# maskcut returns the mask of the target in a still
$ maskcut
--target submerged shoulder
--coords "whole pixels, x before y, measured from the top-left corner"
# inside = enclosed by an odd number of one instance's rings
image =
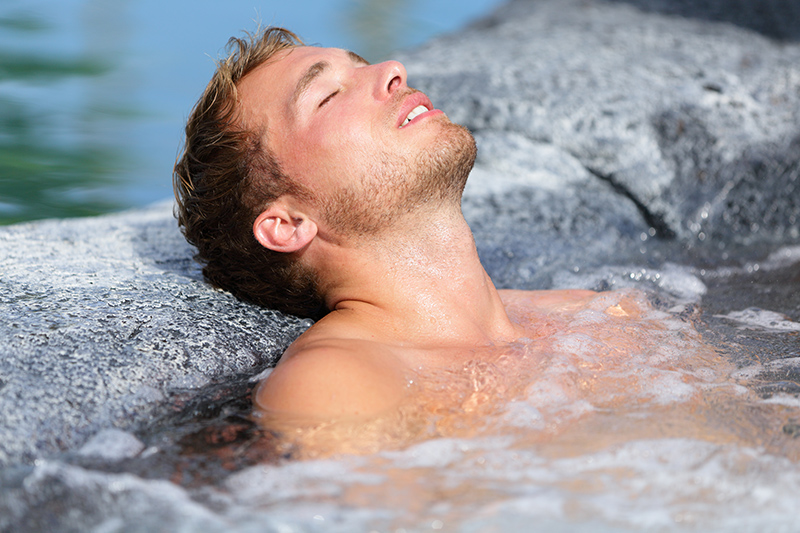
[[[595,291],[579,289],[567,289],[565,290],[539,290],[535,291],[507,290],[499,291],[503,302],[508,307],[522,307],[539,309],[543,311],[556,310],[566,310],[584,305],[592,300],[599,294]]]
[[[325,339],[303,342],[290,348],[267,379],[260,384],[254,399],[257,407],[275,416],[288,416],[312,419],[348,418],[376,415],[399,405],[406,394],[406,379],[403,365],[387,348],[377,343],[355,339]]]

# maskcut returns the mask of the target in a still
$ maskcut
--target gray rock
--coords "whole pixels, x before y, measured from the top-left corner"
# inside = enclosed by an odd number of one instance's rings
[[[21,462],[79,446],[101,429],[112,427],[132,431],[179,408],[173,400],[178,393],[200,389],[219,380],[257,373],[274,363],[284,348],[309,324],[240,302],[202,282],[198,267],[171,214],[171,202],[150,209],[91,219],[45,221],[0,228],[0,373],[0,465]]]
[[[439,39],[404,56],[413,84],[424,91],[455,120],[492,142],[491,153],[480,157],[478,164],[494,174],[518,173],[513,162],[523,162],[528,176],[543,172],[566,177],[560,190],[567,204],[551,203],[547,207],[564,211],[580,206],[595,211],[585,200],[603,190],[624,197],[615,227],[655,229],[658,235],[718,249],[733,244],[798,241],[800,231],[800,47],[792,42],[782,43],[730,24],[704,20],[727,12],[724,18],[776,35],[796,38],[800,8],[790,2],[702,2],[549,0],[531,1],[517,0],[498,10],[494,16],[450,37]],[[550,216],[541,216],[537,202],[527,210],[542,220],[522,229],[547,238],[560,236],[548,229]],[[585,169],[581,180],[575,177],[576,162]],[[631,204],[640,212],[638,219],[630,215]],[[550,156],[541,157],[543,147],[550,147]],[[496,165],[503,158],[513,163]]]

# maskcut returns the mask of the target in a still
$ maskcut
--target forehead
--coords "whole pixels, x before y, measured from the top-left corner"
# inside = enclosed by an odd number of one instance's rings
[[[271,59],[255,68],[241,79],[237,85],[237,91],[244,121],[253,125],[253,121],[259,122],[258,118],[286,112],[299,82],[312,66],[320,62],[333,62],[345,60],[351,61],[359,56],[342,49],[301,46],[277,52]]]

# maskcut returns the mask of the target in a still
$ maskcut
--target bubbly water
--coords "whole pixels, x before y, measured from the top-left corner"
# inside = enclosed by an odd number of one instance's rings
[[[615,290],[600,293],[588,307],[572,316],[554,316],[541,325],[542,337],[468,360],[440,374],[414,377],[415,386],[424,389],[426,402],[408,409],[379,428],[390,436],[376,448],[352,446],[358,453],[297,457],[273,435],[261,432],[251,420],[248,395],[231,398],[223,391],[212,391],[181,420],[138,437],[116,430],[101,432],[72,455],[5,472],[2,482],[11,497],[6,503],[7,523],[40,529],[54,524],[63,529],[94,527],[95,531],[137,530],[216,531],[498,531],[524,530],[567,531],[796,531],[797,495],[800,491],[800,402],[796,397],[800,321],[795,301],[800,248],[785,247],[759,264],[700,271],[674,265],[647,272],[605,271],[571,276],[568,282],[589,285],[608,278]],[[739,301],[773,303],[773,307],[735,307]],[[613,340],[616,333],[624,334],[624,343]]]

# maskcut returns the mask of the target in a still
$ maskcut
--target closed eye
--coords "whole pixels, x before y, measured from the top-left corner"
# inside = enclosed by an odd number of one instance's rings
[[[337,90],[329,95],[319,103],[319,108],[325,107],[324,106],[332,100],[339,92],[339,90]]]

